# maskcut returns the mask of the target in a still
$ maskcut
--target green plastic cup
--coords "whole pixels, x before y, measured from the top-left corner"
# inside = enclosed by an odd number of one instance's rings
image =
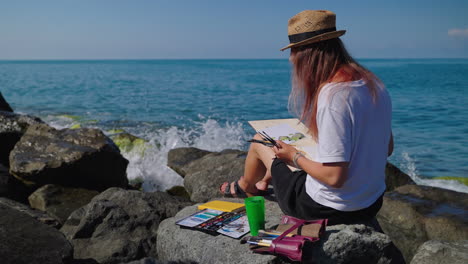
[[[249,224],[251,236],[257,236],[259,230],[265,230],[265,201],[263,196],[254,196],[245,199],[245,206]]]

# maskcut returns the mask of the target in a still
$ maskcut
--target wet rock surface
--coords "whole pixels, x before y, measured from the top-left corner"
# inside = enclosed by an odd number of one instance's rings
[[[174,197],[164,192],[144,193],[139,191],[125,190],[118,188],[110,188],[92,199],[90,203],[74,211],[67,220],[61,229],[74,247],[74,258],[78,260],[92,259],[100,263],[118,263],[141,259],[145,257],[157,257],[156,246],[158,225],[163,219],[171,217],[184,207],[191,204],[186,200],[178,197]]]
[[[98,190],[104,190],[110,187],[126,187],[128,183],[126,176],[126,169],[128,162],[121,154],[119,150],[112,141],[99,130],[86,128],[80,129],[69,129],[57,130],[45,124],[36,124],[29,127],[21,139],[10,153],[10,173],[26,183],[38,186],[46,184],[55,184],[72,187],[79,187]]]
[[[63,234],[56,229],[46,225],[26,214],[0,203],[0,249],[1,263],[6,264],[19,264],[23,263],[40,264],[56,264],[67,262],[71,260],[73,252],[72,246],[65,238]]]
[[[468,194],[433,187],[414,185],[407,185],[398,188],[391,192],[385,194],[383,206],[378,215],[378,220],[386,234],[388,234],[397,247],[401,250],[407,262],[410,262],[421,244],[429,240],[459,241],[468,239]]]
[[[31,207],[45,212],[56,220],[62,225],[73,211],[89,203],[93,197],[99,194],[97,191],[77,188],[68,188],[56,185],[50,184],[43,186],[30,195],[28,199]]]

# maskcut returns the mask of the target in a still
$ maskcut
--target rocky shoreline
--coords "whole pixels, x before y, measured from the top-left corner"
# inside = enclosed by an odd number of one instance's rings
[[[239,150],[228,150],[213,152],[192,148],[181,148],[170,150],[167,165],[184,178],[184,186],[177,186],[165,192],[142,192],[129,183],[126,176],[127,161],[113,140],[97,129],[83,128],[56,130],[36,117],[16,114],[0,94],[0,255],[3,263],[290,263],[285,259],[269,255],[254,254],[237,240],[222,236],[212,236],[201,232],[179,228],[174,222],[196,211],[196,204],[214,199],[222,199],[242,202],[242,200],[219,198],[218,187],[222,182],[237,180],[242,174],[246,153]],[[384,204],[377,218],[378,222],[330,226],[321,240],[305,248],[304,263],[442,263],[468,263],[468,194],[432,187],[414,185],[413,181],[396,167],[388,162],[386,170],[387,191],[384,197]],[[278,224],[282,213],[272,195],[267,198],[267,228]]]

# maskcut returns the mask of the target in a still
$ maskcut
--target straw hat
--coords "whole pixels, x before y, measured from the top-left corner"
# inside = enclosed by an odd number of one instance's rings
[[[336,30],[336,16],[333,12],[325,10],[305,10],[292,17],[288,22],[288,35],[290,42],[290,44],[280,50],[282,51],[289,48],[290,48],[304,45],[320,41],[336,38],[346,33],[346,30]]]

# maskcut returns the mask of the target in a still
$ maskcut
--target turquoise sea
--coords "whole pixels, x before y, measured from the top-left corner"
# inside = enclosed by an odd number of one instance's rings
[[[182,183],[182,178],[166,167],[167,152],[174,147],[191,146],[216,151],[228,148],[247,149],[246,141],[255,133],[245,121],[292,117],[286,106],[290,89],[290,66],[287,60],[106,60],[102,61],[0,61],[0,90],[6,99],[17,112],[36,115],[59,129],[78,124],[82,126],[97,127],[109,133],[111,129],[123,129],[148,141],[143,155],[141,151],[131,151],[122,153],[130,160],[128,175],[130,179],[143,178],[145,190],[160,190]],[[432,178],[440,176],[468,177],[468,59],[361,59],[360,62],[379,76],[387,86],[393,101],[393,131],[395,139],[395,153],[389,158],[392,162],[415,179],[418,184],[430,185],[468,192],[468,187],[455,181],[437,180]]]

